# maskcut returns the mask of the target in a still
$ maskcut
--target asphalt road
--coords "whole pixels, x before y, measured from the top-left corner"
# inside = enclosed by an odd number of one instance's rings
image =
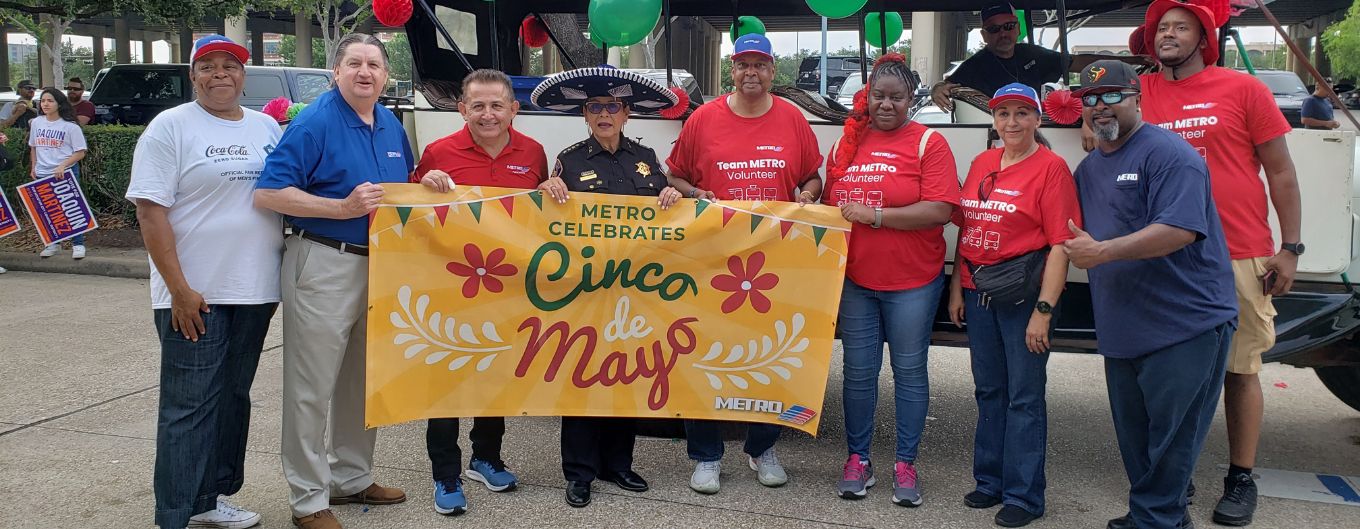
[[[925,505],[912,510],[891,505],[886,464],[880,471],[884,483],[862,501],[843,501],[832,494],[846,453],[840,408],[840,373],[833,366],[820,437],[786,433],[778,448],[792,481],[780,490],[761,487],[746,467],[737,443],[728,443],[721,494],[702,497],[686,488],[692,464],[686,459],[682,440],[638,439],[636,469],[653,483],[651,492],[628,494],[611,485],[597,484],[594,504],[584,510],[564,504],[556,418],[509,419],[504,454],[523,484],[514,492],[499,494],[469,486],[470,513],[452,520],[433,513],[422,422],[383,429],[379,436],[376,476],[383,484],[405,488],[411,499],[406,504],[369,509],[347,505],[335,511],[350,528],[505,527],[899,527],[990,528],[993,512],[964,508],[960,497],[971,489],[971,443],[975,414],[966,350],[934,347],[931,352],[931,411],[919,458]],[[158,348],[154,339],[145,280],[12,272],[0,276],[0,528],[151,527],[154,502],[151,486],[158,384]],[[1057,353],[1049,363],[1048,513],[1035,528],[1097,528],[1125,511],[1126,482],[1115,445],[1099,357]],[[1258,467],[1360,476],[1360,415],[1331,396],[1310,371],[1269,364],[1262,375],[1268,411]],[[246,485],[235,501],[264,515],[264,528],[290,528],[286,487],[279,461],[281,354],[277,320],[256,379]],[[1263,497],[1254,528],[1360,528],[1360,508]],[[1196,472],[1201,498],[1191,509],[1198,525],[1206,528],[1227,459],[1221,413]],[[873,452],[888,460],[893,444],[890,371],[885,366]]]

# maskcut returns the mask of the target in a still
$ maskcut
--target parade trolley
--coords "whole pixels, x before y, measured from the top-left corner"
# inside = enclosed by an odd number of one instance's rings
[[[1360,218],[1355,212],[1360,192],[1355,180],[1360,156],[1355,132],[1294,129],[1286,138],[1298,173],[1302,207],[1302,238],[1309,250],[1301,257],[1293,293],[1275,298],[1277,343],[1262,359],[1315,370],[1327,388],[1348,405],[1360,411],[1360,299],[1349,278],[1360,277]],[[603,49],[577,46],[588,21],[588,0],[414,0],[413,14],[405,24],[415,63],[415,92],[412,104],[399,110],[418,153],[429,143],[464,127],[456,105],[461,79],[474,68],[495,68],[517,77],[524,73],[519,29],[526,16],[542,18],[566,68],[592,66],[602,61]],[[1064,64],[1088,62],[1093,57],[1069,55],[1066,42],[1069,23],[1093,16],[1120,17],[1131,26],[1140,24],[1148,2],[1109,0],[1011,0],[1015,9],[1026,10],[1030,29],[1046,26],[1057,30]],[[678,17],[703,17],[723,31],[740,16],[767,18],[807,17],[809,26],[821,19],[802,0],[665,0],[658,27],[666,31]],[[984,94],[957,92],[951,123],[930,125],[947,139],[962,170],[996,139]],[[1086,271],[1072,268],[1062,300],[1053,345],[1060,352],[1095,352],[1097,346]],[[526,108],[515,119],[515,129],[540,141],[551,157],[587,134],[578,116]],[[839,139],[847,110],[822,94],[778,86],[772,91],[802,109],[825,152]],[[976,12],[995,0],[871,0],[857,13],[836,23],[838,28],[853,27],[864,33],[864,16],[875,11]],[[626,134],[655,149],[660,160],[667,158],[684,120],[636,114],[630,120]],[[1073,170],[1083,157],[1079,126],[1054,124],[1046,118],[1043,133]],[[967,334],[948,321],[945,298],[937,315],[933,344],[967,347]],[[671,69],[670,52],[658,60],[672,86],[683,73]],[[957,228],[946,226],[947,258],[952,260]],[[690,83],[691,110],[712,94],[698,94]],[[531,89],[534,79],[516,77],[517,91]],[[861,57],[872,54],[861,37]],[[1278,225],[1272,209],[1271,223],[1278,241]],[[1134,63],[1151,61],[1118,56]]]

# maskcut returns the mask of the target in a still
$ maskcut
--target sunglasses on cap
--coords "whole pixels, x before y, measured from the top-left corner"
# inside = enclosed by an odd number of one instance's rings
[[[1120,103],[1129,97],[1137,95],[1141,92],[1135,91],[1115,91],[1098,94],[1087,94],[1082,97],[1082,102],[1085,107],[1094,107],[1103,102],[1108,105],[1115,105]]]
[[[616,114],[620,112],[624,105],[620,102],[612,102],[604,103],[592,102],[585,104],[585,108],[588,113],[597,114],[602,114],[606,112],[610,114]]]
[[[1018,22],[1007,22],[1005,23],[986,26],[982,29],[990,34],[995,34],[1004,31],[1011,31],[1016,29]]]

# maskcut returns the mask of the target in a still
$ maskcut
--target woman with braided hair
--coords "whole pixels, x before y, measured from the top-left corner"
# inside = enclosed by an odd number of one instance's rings
[[[837,206],[853,225],[838,324],[844,348],[844,406],[848,454],[838,492],[845,499],[862,499],[875,481],[869,452],[873,431],[884,340],[888,341],[895,388],[897,441],[893,469],[893,502],[911,508],[922,504],[915,463],[928,405],[927,355],[933,318],[944,286],[945,241],[942,230],[959,204],[960,194],[954,157],[944,137],[907,118],[917,80],[901,54],[886,54],[876,62],[865,89],[855,96],[855,103],[843,136],[830,153],[824,203]]]

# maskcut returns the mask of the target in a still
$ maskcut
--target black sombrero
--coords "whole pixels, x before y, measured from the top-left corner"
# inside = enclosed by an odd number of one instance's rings
[[[662,85],[639,74],[606,66],[575,69],[550,76],[538,85],[531,94],[531,102],[538,107],[569,113],[580,113],[583,105],[590,97],[614,97],[626,102],[634,112],[645,113],[659,112],[678,104],[678,97]]]

